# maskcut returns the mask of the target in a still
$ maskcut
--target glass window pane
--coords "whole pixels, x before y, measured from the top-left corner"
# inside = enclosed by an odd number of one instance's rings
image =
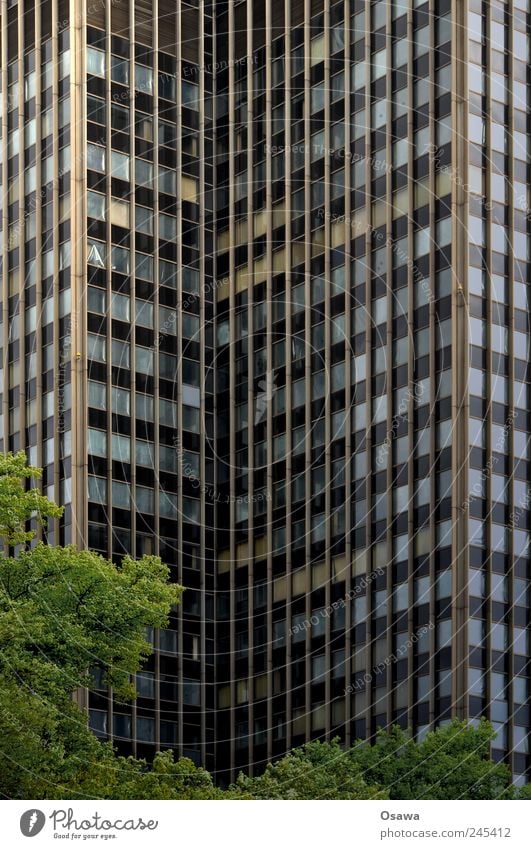
[[[198,98],[199,87],[195,84],[186,81],[182,81],[182,105],[190,109],[197,110],[199,109]]]
[[[137,299],[135,302],[136,322],[138,325],[149,328],[153,328],[153,304],[150,302]]]
[[[128,86],[129,78],[129,62],[116,56],[111,56],[111,79],[115,82],[117,82]]]
[[[102,221],[106,221],[105,206],[105,195],[91,191],[87,192],[87,216]]]
[[[111,248],[111,267],[113,271],[119,272],[125,274],[129,274],[130,269],[129,258],[129,249],[119,247],[113,245]]]
[[[105,148],[92,144],[87,144],[87,168],[93,170],[100,172],[105,172]]]
[[[130,178],[129,165],[129,156],[126,154],[120,153],[116,151],[111,151],[111,176],[128,182]]]
[[[153,73],[151,69],[139,64],[135,64],[135,90],[151,95],[153,94]]]
[[[96,409],[106,410],[107,406],[106,397],[106,385],[102,383],[98,383],[93,381],[88,381],[88,405]]]
[[[90,74],[101,77],[105,77],[105,53],[92,47],[87,47],[86,53],[87,69],[87,73]]]
[[[148,235],[153,235],[153,210],[139,206],[135,206],[135,229]]]

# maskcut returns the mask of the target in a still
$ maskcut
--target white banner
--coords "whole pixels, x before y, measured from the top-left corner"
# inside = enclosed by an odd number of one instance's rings
[[[499,846],[523,849],[529,845],[529,806],[524,802],[399,802],[313,801],[287,802],[185,801],[181,802],[145,801],[3,801],[2,806],[2,829],[0,845],[6,849],[25,846],[37,849],[68,844],[126,847],[167,848],[182,844],[193,849],[249,849],[301,849],[334,847],[372,849],[376,847],[434,847]]]

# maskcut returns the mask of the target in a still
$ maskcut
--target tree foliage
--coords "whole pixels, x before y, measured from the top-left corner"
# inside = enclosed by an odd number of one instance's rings
[[[387,787],[390,799],[438,799],[443,800],[508,798],[512,795],[510,770],[506,764],[493,762],[490,756],[490,745],[495,736],[492,725],[483,719],[477,726],[455,718],[451,723],[441,726],[417,743],[397,726],[386,732],[380,731],[373,746],[361,740],[350,750],[349,757],[361,770],[365,781]]]
[[[455,720],[431,733],[418,743],[397,727],[378,734],[374,745],[360,740],[351,750],[343,750],[337,741],[308,743],[266,767],[262,775],[251,778],[241,775],[227,792],[215,787],[210,774],[187,759],[174,760],[172,752],[158,753],[152,763],[117,756],[111,745],[98,740],[89,730],[86,716],[73,698],[73,693],[89,683],[89,667],[98,666],[119,700],[134,697],[132,678],[152,651],[146,639],[146,629],[166,626],[170,609],[180,601],[181,588],[169,583],[169,571],[158,557],[126,558],[116,566],[93,552],[38,543],[30,526],[44,526],[48,517],[59,517],[63,511],[29,485],[41,475],[39,470],[28,466],[24,454],[0,456],[0,540],[4,547],[0,562],[0,795],[5,798],[212,799],[464,799],[531,798],[530,785],[516,791],[511,786],[508,766],[492,762],[489,747],[495,735],[491,725],[484,721],[475,726]]]
[[[225,795],[214,787],[209,774],[185,759],[174,763],[171,753],[158,754],[152,766],[132,758],[117,757],[109,744],[102,743],[89,731],[86,716],[73,699],[73,693],[89,683],[88,668],[98,666],[118,698],[129,699],[135,694],[130,679],[153,650],[146,640],[146,629],[166,626],[171,607],[179,602],[182,588],[169,583],[169,572],[157,556],[144,557],[136,562],[127,556],[117,567],[95,553],[39,543],[28,524],[31,517],[43,526],[47,517],[58,517],[62,511],[28,484],[30,478],[39,478],[39,470],[27,466],[24,454],[0,456],[0,537],[4,543],[4,556],[0,558],[0,795],[11,798],[216,798]],[[12,545],[17,545],[16,557],[9,554]]]
[[[365,781],[358,766],[346,757],[344,751],[337,741],[326,743],[315,741],[295,749],[277,762],[268,764],[263,774],[255,779],[240,774],[233,789],[238,789],[256,799],[281,799],[306,800],[329,799],[387,799],[385,791]]]
[[[0,455],[0,538],[5,544],[14,545],[30,541],[34,536],[34,532],[26,528],[29,517],[35,517],[41,526],[45,526],[48,517],[60,517],[64,510],[53,503],[34,488],[28,490],[23,483],[30,478],[39,479],[42,474],[40,469],[28,466],[25,452],[19,452],[15,454]]]
[[[475,726],[457,719],[430,733],[419,743],[397,726],[388,731],[380,731],[374,743],[359,741],[349,750],[342,749],[336,739],[330,743],[315,742],[296,749],[275,763],[267,766],[263,775],[252,779],[240,774],[235,786],[258,799],[363,799],[386,798],[399,800],[438,799],[443,800],[516,798],[531,798],[531,793],[524,787],[517,795],[511,784],[511,774],[507,765],[493,762],[490,756],[490,745],[495,736],[491,723],[484,720]]]

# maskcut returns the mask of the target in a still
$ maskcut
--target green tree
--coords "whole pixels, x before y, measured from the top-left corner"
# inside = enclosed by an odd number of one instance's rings
[[[335,739],[332,743],[312,742],[294,750],[275,763],[268,764],[262,776],[251,778],[240,774],[232,789],[248,794],[255,799],[273,799],[314,800],[337,799],[384,799],[388,798],[385,792],[365,781],[358,766],[348,757]]]
[[[345,752],[336,741],[307,743],[266,768],[262,776],[251,778],[241,775],[229,791],[218,790],[207,772],[186,759],[175,761],[171,752],[158,753],[152,763],[117,756],[110,744],[99,741],[88,729],[86,716],[73,698],[73,693],[90,684],[89,667],[98,666],[118,699],[127,700],[135,696],[131,680],[152,650],[145,637],[147,627],[165,627],[170,609],[180,601],[181,588],[170,584],[168,570],[156,556],[135,561],[127,556],[118,567],[92,552],[38,543],[32,527],[44,526],[48,517],[59,517],[63,511],[29,485],[41,472],[27,465],[24,453],[0,457],[0,538],[4,554],[0,558],[0,796],[13,798],[206,799],[464,799],[531,798],[530,785],[517,791],[511,786],[508,766],[492,762],[489,747],[496,734],[486,720],[475,726],[457,720],[434,731],[418,743],[397,727],[378,734],[374,745],[361,741]]]
[[[495,736],[492,725],[483,719],[477,726],[456,719],[449,724],[440,727],[418,743],[396,726],[389,731],[380,731],[374,743],[359,741],[349,750],[341,749],[338,740],[327,743],[315,742],[296,749],[274,764],[269,764],[261,777],[249,778],[241,774],[233,788],[243,791],[258,799],[363,799],[386,798],[399,800],[434,799],[449,800],[466,799],[531,798],[530,784],[517,793],[511,784],[511,774],[507,765],[493,762],[490,756],[490,745]]]
[[[361,740],[349,751],[349,758],[360,768],[365,781],[387,787],[389,798],[403,800],[416,799],[454,800],[511,798],[513,794],[510,771],[507,765],[493,762],[490,756],[490,744],[496,736],[490,723],[484,720],[475,726],[455,718],[451,723],[437,728],[418,743],[396,726],[389,731],[380,731],[373,746]]]
[[[0,561],[0,795],[9,798],[223,798],[232,796],[216,789],[209,774],[186,759],[175,762],[171,753],[158,754],[153,764],[117,756],[110,745],[99,741],[88,729],[86,716],[73,699],[73,693],[90,683],[88,669],[98,666],[118,699],[126,700],[135,696],[131,680],[153,649],[146,639],[146,629],[166,626],[171,607],[179,602],[182,588],[169,583],[169,573],[158,557],[144,557],[136,562],[127,556],[117,567],[93,552],[37,543],[28,520],[44,525],[47,517],[61,516],[61,509],[30,487],[30,479],[39,477],[40,471],[27,465],[24,453],[0,457],[0,538],[4,544],[4,555]]]
[[[63,510],[45,497],[36,489],[27,489],[22,483],[32,477],[36,479],[41,478],[41,469],[29,466],[24,451],[16,454],[0,455],[0,539],[6,544],[14,545],[31,541],[35,533],[27,528],[28,519],[34,516],[41,526],[45,526],[48,517],[58,517],[62,515]]]
[[[519,788],[515,788],[515,798],[519,800],[531,800],[531,784],[527,784]]]

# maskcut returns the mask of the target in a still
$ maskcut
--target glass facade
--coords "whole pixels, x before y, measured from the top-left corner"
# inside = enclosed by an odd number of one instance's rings
[[[527,111],[530,13],[527,0],[457,1],[225,2],[78,4],[32,1],[4,6],[1,85],[1,245],[2,297],[0,450],[26,450],[32,463],[44,468],[43,492],[66,506],[64,517],[46,532],[50,542],[86,544],[112,559],[158,552],[187,591],[167,630],[150,635],[156,651],[137,680],[138,699],[130,709],[113,703],[95,675],[87,706],[94,732],[143,757],[168,746],[226,774],[253,768],[311,737],[338,736],[347,744],[395,721],[418,735],[453,716],[489,716],[496,725],[495,757],[510,758],[516,782],[528,774],[529,470],[529,193]]]
[[[214,722],[213,649],[214,516],[213,511],[213,341],[212,76],[198,63],[212,56],[212,13],[168,4],[148,17],[136,7],[130,7],[128,23],[96,20],[86,31],[86,190],[87,241],[88,545],[110,555],[157,553],[171,566],[172,578],[187,587],[182,606],[172,615],[169,629],[154,635],[155,652],[137,686],[139,696],[128,720],[114,717],[113,735],[147,756],[159,747],[177,746],[197,762],[212,763]],[[105,708],[106,695],[92,694],[93,713]]]
[[[221,499],[218,505],[218,710],[226,735],[218,734],[218,762],[236,768],[258,765],[313,736],[338,736],[347,744],[396,722],[420,735],[454,715],[491,718],[496,727],[495,758],[510,757],[517,782],[527,771],[528,543],[528,318],[527,109],[528,5],[385,2],[344,3],[236,3],[217,15],[218,109],[216,114],[217,196],[217,470]]]
[[[469,527],[470,551],[468,581],[470,595],[468,710],[474,717],[488,712],[496,728],[495,755],[501,759],[511,750],[516,781],[523,782],[529,766],[529,683],[529,505],[529,356],[529,140],[528,131],[529,91],[526,71],[529,57],[529,4],[518,0],[512,4],[474,2],[469,5],[468,48],[470,60],[468,86],[468,168],[470,189],[468,238],[469,362]]]
[[[119,749],[150,758],[157,748],[173,746],[196,761],[213,767],[214,712],[213,299],[213,146],[212,7],[163,3],[148,9],[136,4],[80,4],[72,21],[68,3],[10,4],[4,21],[8,56],[2,56],[2,148],[3,410],[0,450],[26,449],[31,462],[44,468],[44,492],[66,506],[64,518],[46,533],[50,542],[85,544],[118,562],[125,555],[160,554],[187,591],[167,630],[150,635],[156,651],[137,680],[138,699],[132,707],[114,706],[94,672],[94,688],[88,698],[89,722],[97,734],[112,737]]]

